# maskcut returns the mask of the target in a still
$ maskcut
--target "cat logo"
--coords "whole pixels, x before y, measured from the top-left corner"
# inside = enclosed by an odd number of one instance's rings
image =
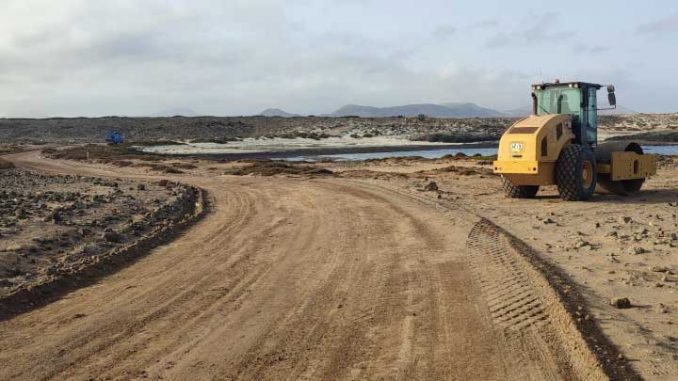
[[[510,145],[510,149],[512,154],[521,154],[523,150],[523,143],[521,142],[512,142]]]

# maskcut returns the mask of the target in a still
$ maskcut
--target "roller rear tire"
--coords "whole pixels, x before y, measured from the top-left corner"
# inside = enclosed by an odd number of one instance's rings
[[[590,149],[574,144],[568,144],[562,150],[555,165],[555,179],[561,199],[568,201],[583,201],[591,198],[595,190],[597,182],[596,161],[594,154]]]
[[[507,178],[501,175],[502,185],[506,197],[511,198],[534,198],[539,190],[539,186],[523,185],[515,185]]]

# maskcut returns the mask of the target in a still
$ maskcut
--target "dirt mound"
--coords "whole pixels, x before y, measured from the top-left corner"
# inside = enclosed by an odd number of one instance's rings
[[[441,168],[432,170],[417,172],[421,174],[431,175],[443,173],[454,173],[463,176],[483,175],[484,176],[494,176],[493,171],[489,169],[480,167],[472,167],[458,166],[453,165]]]
[[[393,178],[404,179],[408,178],[408,174],[393,172],[389,173],[364,169],[357,169],[355,170],[348,170],[342,171],[337,173],[338,176],[344,178],[349,178],[378,179],[384,180],[388,181]]]
[[[148,168],[153,171],[169,174],[180,174],[185,172],[182,170],[188,170],[198,168],[194,164],[183,162],[174,162],[167,164],[161,163],[171,159],[168,157],[164,157],[160,155],[141,153],[135,149],[130,145],[106,145],[89,144],[81,146],[71,147],[57,150],[52,148],[42,150],[42,154],[50,158],[81,161],[92,161],[112,165],[120,168],[129,167],[143,167]],[[150,143],[145,143],[145,145],[150,145]]]
[[[14,167],[13,163],[12,163],[1,158],[0,159],[0,170],[12,169]]]
[[[678,157],[674,156],[661,155],[657,155],[657,163],[658,167],[663,169],[676,168],[678,165]]]
[[[103,162],[114,162],[122,159],[129,160],[137,160],[150,161],[163,160],[163,156],[143,153],[134,149],[131,145],[125,144],[118,145],[100,144],[87,144],[84,145],[60,149],[48,148],[42,150],[42,154],[50,158],[59,159],[83,161],[96,160]]]
[[[320,175],[325,176],[334,174],[335,173],[325,168],[316,167],[312,165],[291,163],[276,161],[258,161],[242,167],[229,169],[224,174],[240,176],[250,175],[269,176],[282,174],[299,175]]]

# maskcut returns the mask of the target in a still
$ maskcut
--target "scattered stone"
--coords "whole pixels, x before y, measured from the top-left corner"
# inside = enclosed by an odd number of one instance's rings
[[[100,249],[99,245],[92,243],[83,246],[81,250],[82,253],[89,256],[95,255],[99,253]]]
[[[142,183],[137,185],[137,190],[140,191],[145,191],[146,189],[146,188],[145,184]]]
[[[643,236],[647,236],[648,232],[648,229],[646,228],[642,228],[635,231],[635,234]]]
[[[591,247],[591,243],[582,239],[580,239],[575,243],[574,247],[575,249],[579,249],[587,246],[590,247]]]
[[[627,216],[624,216],[621,218],[622,222],[627,224],[631,222],[632,220],[632,218]]]
[[[122,240],[122,236],[118,233],[114,231],[109,230],[105,232],[103,237],[106,241],[114,243],[118,243]]]
[[[433,181],[432,181],[428,183],[424,188],[425,191],[436,191],[439,189],[437,183]]]
[[[639,246],[635,246],[630,248],[629,249],[629,253],[634,255],[638,255],[642,254],[650,252],[649,251]]]
[[[665,273],[669,271],[668,267],[664,266],[652,266],[650,269],[650,271],[655,272]]]
[[[620,297],[622,298],[612,298],[610,302],[611,305],[617,308],[622,309],[627,309],[632,307],[632,305],[629,299],[625,297]]]
[[[62,214],[58,211],[54,211],[49,217],[51,222],[58,223],[63,222],[63,218]]]

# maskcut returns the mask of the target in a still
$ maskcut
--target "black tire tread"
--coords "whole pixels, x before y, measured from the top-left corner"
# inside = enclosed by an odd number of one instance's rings
[[[506,177],[502,176],[502,187],[507,198],[534,198],[539,190],[539,186],[523,185],[515,185]]]
[[[588,200],[592,195],[595,189],[596,178],[595,159],[592,152],[577,144],[568,144],[562,150],[556,163],[555,172],[555,179],[561,199],[568,201],[579,201]],[[582,176],[582,166],[585,159],[591,160],[593,165],[593,173],[594,179],[592,187],[588,189],[584,187]]]

